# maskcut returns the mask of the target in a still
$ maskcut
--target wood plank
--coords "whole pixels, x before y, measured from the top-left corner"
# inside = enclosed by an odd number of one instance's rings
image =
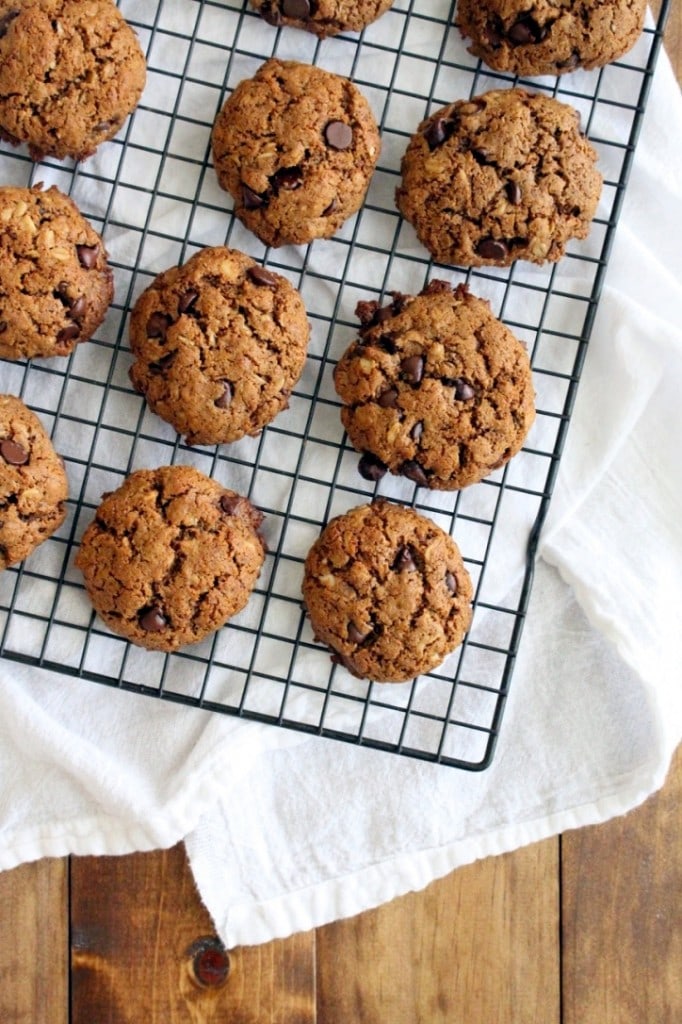
[[[5,1024],[68,1024],[68,860],[49,859],[24,865],[0,874],[0,1020]]]
[[[508,855],[488,859],[469,865],[434,883],[421,893],[407,895],[371,912],[317,929],[318,1020],[327,1024],[346,1024],[351,1021],[374,1024],[467,1024],[477,1021],[504,1024],[558,1024],[560,1017],[560,978],[558,840],[547,840]]]
[[[232,951],[229,955],[229,973],[224,978],[225,956],[216,939],[211,919],[199,899],[181,844],[170,850],[122,857],[72,858],[71,926],[72,930],[72,1024],[188,1024],[225,1024],[254,1024],[266,1021],[276,1024],[311,1024],[314,1020],[314,934],[268,945]]]
[[[563,976],[564,1024],[678,1024],[682,1019],[682,820],[682,747],[678,753],[665,788],[635,811],[602,825],[565,834],[562,843],[563,908]]]

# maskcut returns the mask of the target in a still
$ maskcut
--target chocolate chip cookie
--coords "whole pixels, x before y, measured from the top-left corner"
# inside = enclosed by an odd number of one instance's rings
[[[113,276],[101,238],[71,200],[54,186],[45,191],[39,186],[28,188],[0,186],[0,358],[20,359],[69,355],[77,343],[88,340],[103,320],[113,297]]]
[[[420,124],[402,159],[402,181],[395,195],[398,207],[437,262],[465,266],[507,266],[519,258],[539,264],[560,259],[571,239],[585,239],[597,208],[603,180],[595,166],[598,154],[581,132],[577,110],[547,95],[512,88],[492,91],[439,109]]]
[[[286,278],[266,268],[237,250],[214,246],[197,252],[185,265],[162,272],[136,302],[130,321],[130,342],[135,361],[129,372],[134,387],[144,395],[151,409],[169,423],[192,444],[216,444],[232,442],[246,435],[255,435],[285,407],[304,366],[310,329],[301,295]]]
[[[264,561],[265,545],[258,532],[263,516],[249,501],[189,466],[167,466],[133,472],[117,490],[105,496],[85,531],[76,560],[94,608],[111,630],[143,648],[167,652],[199,641],[223,625],[246,605]]]
[[[267,245],[305,244],[317,238],[330,238],[362,204],[380,152],[380,140],[377,125],[366,98],[350,80],[315,66],[272,58],[262,65],[253,78],[240,82],[216,118],[212,136],[213,159],[220,185],[233,196],[235,215]]]
[[[285,26],[308,30],[322,38],[334,35],[344,31],[358,32],[385,13],[393,4],[393,0],[250,0],[251,4],[268,23],[276,27]]]
[[[335,368],[335,387],[344,404],[340,416],[353,446],[363,453],[358,469],[367,479],[378,480],[386,471],[403,476],[426,488],[452,490],[473,484],[500,467],[519,451],[535,417],[533,384],[529,358],[523,345],[492,313],[488,302],[473,295],[462,284],[453,290],[447,282],[433,280],[417,297],[394,294],[392,303],[382,307],[376,302],[360,302],[357,312],[362,323],[359,338],[351,344]]]
[[[135,33],[111,0],[0,0],[0,137],[13,144],[25,142],[33,159],[40,160],[44,155],[81,160],[91,155],[99,144],[115,135],[140,99],[146,80],[146,62]]]
[[[412,509],[381,500],[358,507],[331,520],[309,552],[304,565],[303,596],[316,639],[331,648],[335,659],[355,676],[381,682],[402,682],[433,669],[460,644],[471,621],[472,584],[455,541],[431,520]]]
[[[643,29],[646,0],[520,0],[458,0],[455,21],[463,36],[472,42],[468,50],[492,68],[522,76],[560,75],[578,68],[592,69],[603,66],[621,57],[635,44]]]
[[[0,571],[23,560],[56,531],[65,519],[68,482],[62,459],[55,451],[41,421],[19,398],[11,395],[0,395]]]

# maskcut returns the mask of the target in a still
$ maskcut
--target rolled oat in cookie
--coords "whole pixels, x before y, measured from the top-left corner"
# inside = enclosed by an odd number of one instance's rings
[[[154,412],[172,425],[191,444],[222,444],[257,433],[289,404],[289,397],[304,368],[310,331],[303,300],[288,279],[266,268],[238,250],[212,246],[196,253],[185,265],[162,272],[137,300],[130,321],[130,344],[135,360],[130,369],[130,379]]]
[[[355,676],[381,682],[401,682],[435,669],[462,641],[471,621],[472,584],[455,541],[433,521],[414,510],[379,499],[371,504],[359,506],[331,520],[309,551],[304,566],[303,593],[305,604],[316,639],[333,650],[333,658]]]
[[[226,101],[215,122],[212,135],[213,160],[220,185],[233,196],[235,215],[267,245],[305,244],[317,238],[330,238],[362,204],[380,152],[380,136],[370,105],[357,87],[348,79],[315,66],[272,58],[264,63],[253,78],[241,82]]]
[[[357,311],[362,323],[359,335],[336,364],[334,378],[336,389],[343,403],[341,418],[353,446],[362,453],[358,470],[368,479],[378,481],[387,470],[430,489],[453,490],[475,483],[505,464],[520,450],[535,417],[533,382],[529,358],[524,346],[492,312],[488,302],[471,294],[465,286],[452,287],[446,282],[433,279],[417,297],[395,294],[391,303],[382,307],[376,302],[360,303]]]
[[[68,482],[62,458],[57,454],[41,421],[17,396],[0,394],[0,571],[23,560],[56,531],[65,519]]]
[[[469,50],[493,69],[526,77],[545,75],[561,75],[579,68],[590,69],[601,67],[618,59],[630,50],[642,33],[647,0],[458,0],[455,22],[463,36],[470,40]]]
[[[81,160],[91,155],[99,144],[115,135],[139,101],[146,81],[146,62],[137,37],[112,0],[3,0],[0,9],[0,137],[13,144],[27,143],[32,158],[39,161],[44,155]]]
[[[276,27],[283,26],[303,29],[323,38],[347,31],[358,32],[377,19],[391,7],[395,0],[250,0],[251,4],[266,22]]]
[[[113,632],[144,648],[171,652],[184,645],[197,643],[222,626],[246,605],[258,578],[265,557],[265,545],[258,531],[264,517],[246,498],[226,488],[190,466],[167,466],[133,472],[119,488],[104,497],[83,535],[76,561],[95,611]]]
[[[88,340],[102,322],[113,298],[113,276],[102,240],[71,199],[53,186],[44,192],[41,186],[29,188],[0,186],[0,357],[6,359],[25,359],[68,355],[78,343]]]
[[[437,110],[421,123],[409,143],[401,164],[402,181],[396,192],[396,204],[405,218],[413,224],[419,239],[439,263],[466,266],[507,266],[520,258],[538,264],[560,260],[570,240],[587,237],[601,194],[602,178],[595,166],[599,155],[581,131],[577,110],[547,95],[511,88],[491,91]]]

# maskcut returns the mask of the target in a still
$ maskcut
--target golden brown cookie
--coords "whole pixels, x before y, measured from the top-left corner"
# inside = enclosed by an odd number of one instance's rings
[[[492,68],[522,76],[559,75],[580,68],[591,69],[603,66],[619,58],[632,48],[643,30],[646,0],[521,0],[458,0],[455,22],[464,37],[470,40],[470,51]]]
[[[303,29],[313,33],[322,38],[328,37],[345,31],[358,32],[382,15],[392,6],[394,0],[250,0],[251,4],[268,23],[276,27],[283,26]]]
[[[233,196],[235,215],[267,245],[304,244],[316,238],[330,238],[362,204],[380,152],[380,140],[377,125],[366,98],[349,79],[311,65],[272,58],[262,65],[254,77],[240,83],[225,103],[216,120],[212,136],[213,160],[220,185]]]
[[[401,682],[433,669],[460,644],[471,621],[472,584],[455,541],[431,520],[412,509],[381,500],[357,507],[331,520],[309,552],[305,564],[303,586],[304,601],[316,639],[331,648],[337,660],[354,675],[380,682]]]
[[[475,483],[503,465],[519,451],[535,417],[532,370],[525,348],[506,326],[493,315],[488,302],[471,294],[463,285],[453,290],[446,282],[434,280],[416,297],[396,294],[391,305],[380,307],[377,302],[360,303],[357,312],[363,324],[359,338],[351,344],[335,368],[335,387],[344,404],[340,416],[355,449],[364,453],[358,468],[364,477],[376,481],[388,470],[427,488],[453,490]]]
[[[113,297],[113,276],[101,238],[82,215],[73,201],[53,186],[44,192],[40,186],[29,188],[0,186],[0,358],[17,359],[68,355],[78,343],[89,339],[103,320]]]
[[[237,250],[214,246],[197,252],[185,265],[164,271],[137,300],[130,320],[130,342],[135,361],[130,370],[131,383],[145,397],[151,409],[169,423],[192,444],[216,444],[232,442],[246,435],[255,435],[288,405],[290,393],[303,372],[310,329],[301,295],[286,278],[267,269]]]
[[[167,466],[152,470],[139,470],[131,474],[117,490],[105,496],[85,531],[76,560],[96,612],[112,631],[145,648],[167,652],[199,641],[223,625],[246,605],[264,561],[265,545],[258,532],[263,516],[250,502],[190,466]]]
[[[578,111],[548,95],[512,88],[493,90],[469,100],[460,100],[435,112],[420,124],[402,159],[402,181],[395,195],[398,207],[437,262],[465,266],[507,266],[519,258],[537,263],[560,260],[570,240],[586,238],[598,204],[603,180],[595,165],[599,155],[581,132]]]
[[[40,160],[44,155],[81,160],[91,155],[99,144],[115,135],[139,101],[146,80],[146,62],[135,33],[111,0],[2,0],[0,7],[0,137],[13,144],[25,142],[33,159]]]
[[[19,398],[12,395],[0,395],[0,571],[23,560],[39,545],[54,533],[63,522],[66,514],[65,502],[68,496],[68,482],[62,459],[56,452],[40,420]]]

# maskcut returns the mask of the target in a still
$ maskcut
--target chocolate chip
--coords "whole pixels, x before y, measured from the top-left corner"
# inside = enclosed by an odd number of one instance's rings
[[[493,238],[489,238],[481,241],[476,247],[476,254],[485,259],[496,260],[503,260],[507,258],[509,251],[505,242]]]
[[[242,202],[244,209],[251,210],[259,209],[267,205],[266,198],[253,190],[246,185],[242,184]]]
[[[58,345],[64,344],[76,339],[80,334],[80,328],[76,323],[70,324],[64,328],[57,334],[56,341]]]
[[[385,475],[387,468],[385,464],[370,452],[364,452],[359,460],[358,469],[361,476],[368,481],[377,482]]]
[[[146,333],[148,338],[157,338],[165,341],[167,332],[173,321],[170,317],[160,312],[154,312],[149,318],[146,325]]]
[[[454,122],[446,118],[440,117],[429,124],[424,133],[425,140],[432,151],[448,140],[455,130],[455,126]]]
[[[395,408],[397,404],[398,392],[395,388],[390,388],[380,393],[377,399],[377,404],[383,408]]]
[[[447,588],[454,597],[457,593],[457,581],[455,576],[452,572],[448,571],[445,576],[445,583]]]
[[[400,572],[405,571],[416,571],[418,567],[414,555],[413,551],[409,545],[405,545],[399,550],[392,567],[395,570]]]
[[[68,315],[75,320],[81,319],[85,313],[87,308],[87,301],[85,297],[81,295],[70,305]]]
[[[404,476],[420,486],[428,487],[429,483],[428,478],[424,470],[420,464],[414,460],[407,460],[400,466],[400,473]]]
[[[282,189],[288,191],[292,191],[298,189],[303,184],[303,172],[301,167],[297,166],[279,169],[271,178],[273,186],[276,190]]]
[[[390,355],[396,354],[396,346],[393,338],[389,335],[383,335],[373,343],[376,347]]]
[[[336,209],[338,204],[336,196],[322,212],[321,216],[325,217],[331,215]]]
[[[183,314],[191,310],[199,296],[199,292],[195,289],[188,289],[180,298],[178,302],[178,313]]]
[[[510,180],[505,184],[505,191],[509,202],[513,205],[517,205],[521,202],[522,194],[521,188],[516,181]]]
[[[487,165],[491,160],[489,152],[485,149],[481,147],[471,149],[471,154],[477,163],[482,166]]]
[[[282,5],[282,9],[285,16],[298,19],[305,19],[309,17],[311,13],[311,5],[309,0],[283,0]]]
[[[168,623],[161,609],[157,605],[152,605],[147,608],[142,610],[139,615],[139,623],[142,629],[148,632],[161,632],[167,627]]]
[[[99,133],[100,132],[107,132],[112,126],[112,121],[101,121],[95,126],[94,131]]]
[[[419,384],[423,378],[424,364],[423,356],[415,355],[406,358],[401,361],[401,371],[405,379],[410,383]]]
[[[576,68],[580,61],[580,56],[577,52],[573,51],[569,58],[561,61],[557,61],[556,64],[557,69],[563,70]]]
[[[228,381],[223,381],[223,393],[216,399],[214,403],[217,408],[226,409],[230,407],[233,395],[233,391],[231,383]]]
[[[8,30],[10,24],[18,15],[19,11],[13,10],[4,15],[0,20],[0,38],[4,37]]]
[[[417,421],[414,425],[410,431],[410,436],[413,441],[418,442],[422,436],[423,430],[423,421]]]
[[[359,644],[363,643],[371,633],[367,632],[364,632],[351,620],[348,625],[347,634],[348,632],[348,638],[352,643]]]
[[[524,19],[520,19],[511,26],[507,32],[507,36],[510,41],[518,45],[534,42],[534,36],[528,21]]]
[[[20,444],[10,439],[5,439],[0,442],[0,453],[7,464],[18,466],[25,465],[29,460],[29,454]]]
[[[4,321],[0,321],[0,334],[5,332],[7,328],[7,322],[3,320]]]
[[[277,276],[265,268],[256,265],[249,268],[247,272],[249,277],[254,284],[265,287],[276,288],[279,280]]]
[[[460,401],[469,401],[475,397],[475,390],[468,382],[461,378],[457,378],[452,382],[454,386],[454,399]]]
[[[223,512],[230,515],[234,513],[240,502],[240,497],[236,495],[223,494],[220,500],[220,506]]]
[[[76,245],[76,248],[78,259],[82,267],[86,269],[91,269],[96,265],[98,253],[98,246]]]
[[[158,360],[149,364],[149,368],[152,373],[158,373],[163,374],[174,363],[178,351],[174,350],[167,353]]]
[[[340,121],[331,121],[327,125],[324,131],[325,139],[328,145],[335,150],[342,151],[351,147],[353,140],[353,132],[351,127],[347,123]]]

